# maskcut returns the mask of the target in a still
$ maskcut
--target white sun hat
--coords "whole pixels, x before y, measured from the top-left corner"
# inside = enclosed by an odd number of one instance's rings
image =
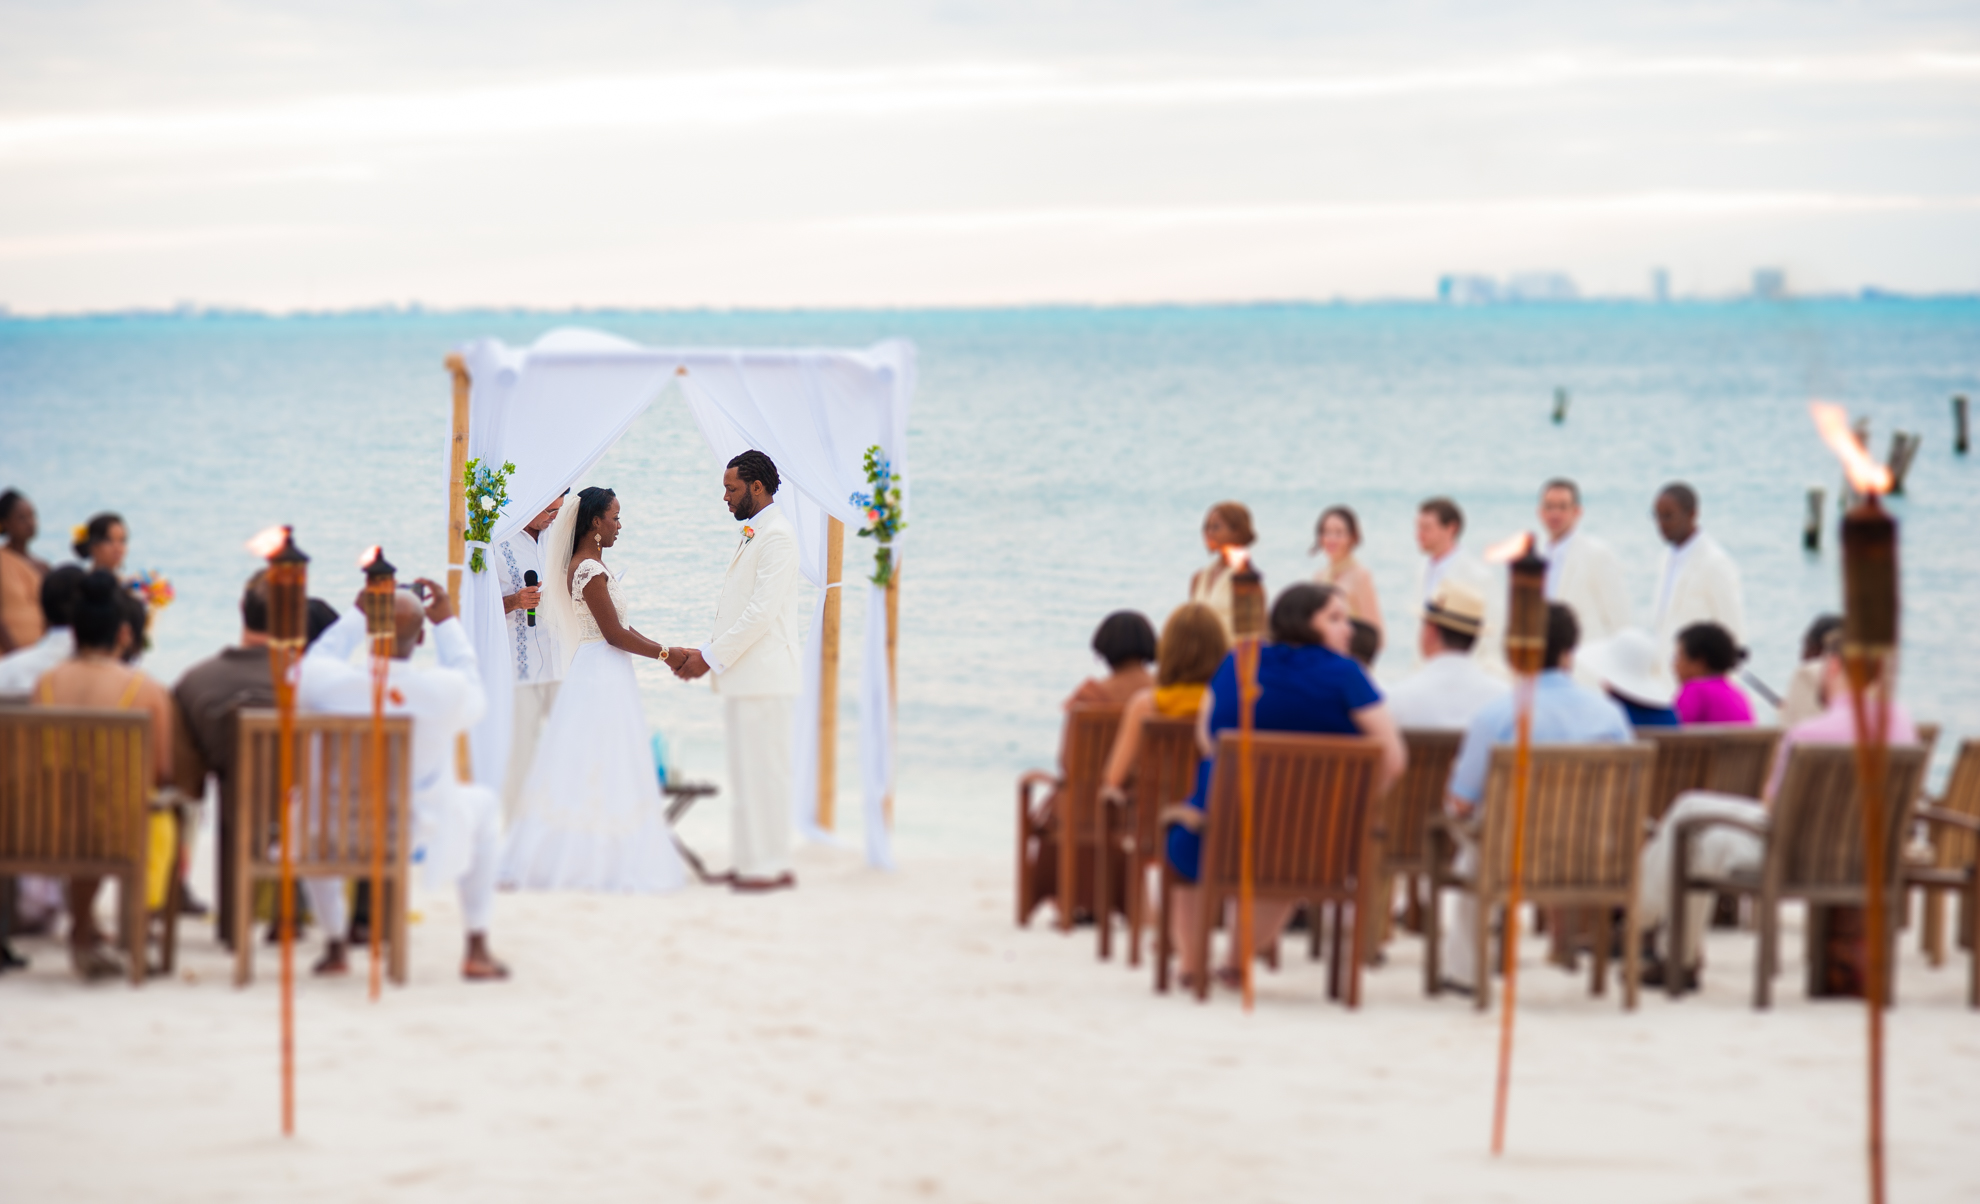
[[[1646,706],[1670,707],[1676,689],[1666,671],[1666,657],[1660,654],[1653,636],[1634,627],[1624,629],[1608,639],[1588,645],[1576,654],[1576,668],[1592,676],[1613,692]]]

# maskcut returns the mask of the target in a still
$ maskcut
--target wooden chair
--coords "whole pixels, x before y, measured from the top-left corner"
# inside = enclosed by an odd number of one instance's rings
[[[290,842],[296,879],[311,877],[370,878],[373,859],[372,818],[368,794],[371,777],[371,716],[307,714],[295,717],[295,798]],[[252,977],[251,901],[255,882],[279,881],[278,716],[272,709],[241,710],[237,756],[240,812],[236,826],[236,898],[242,902],[234,911],[235,984],[243,987]],[[372,889],[373,923],[385,922],[381,936],[389,949],[388,974],[394,983],[404,985],[407,973],[407,907],[410,855],[411,719],[399,716],[385,719],[386,793],[385,883]]]
[[[149,715],[141,711],[54,707],[0,707],[0,875],[35,874],[64,878],[80,876],[113,878],[118,884],[118,940],[125,946],[130,983],[141,984],[147,971],[145,890],[149,848],[153,756]],[[164,921],[167,933],[175,933],[177,899],[168,897]],[[165,972],[169,972],[176,941],[167,940]]]
[[[1313,915],[1325,904],[1362,906],[1370,877],[1369,817],[1374,805],[1373,788],[1381,757],[1379,745],[1366,738],[1263,732],[1254,734],[1253,880],[1255,901],[1305,902]],[[1227,730],[1220,735],[1208,810],[1203,814],[1198,900],[1201,911],[1197,957],[1206,970],[1194,987],[1199,1001],[1209,998],[1210,933],[1227,901],[1238,897],[1240,864],[1239,735]],[[1336,938],[1329,965],[1329,998],[1340,999],[1344,973],[1348,1007],[1359,1007],[1361,927],[1357,916],[1351,957]],[[1178,883],[1165,859],[1156,956],[1156,989],[1166,990],[1172,946],[1170,922]]]
[[[1063,748],[1063,774],[1032,770],[1019,777],[1017,795],[1016,921],[1021,928],[1047,896],[1054,900],[1059,930],[1069,932],[1074,924],[1075,900],[1092,899],[1096,880],[1096,858],[1102,847],[1099,790],[1121,716],[1120,707],[1080,705],[1068,709]],[[1041,786],[1051,789],[1048,806],[1034,803],[1034,791]],[[1111,921],[1107,908],[1095,914],[1102,926]]]
[[[1118,849],[1118,860],[1125,866],[1128,946],[1127,965],[1139,967],[1142,935],[1147,923],[1148,874],[1164,857],[1164,836],[1160,821],[1162,808],[1187,798],[1193,792],[1200,761],[1195,719],[1153,716],[1144,719],[1125,808],[1102,806],[1103,839],[1110,851]],[[1099,860],[1094,906],[1096,916],[1108,913],[1103,901],[1115,896],[1109,872],[1117,857],[1111,853]],[[1099,957],[1110,959],[1112,923],[1101,923],[1099,927]]]
[[[1707,790],[1753,799],[1761,798],[1782,732],[1777,728],[1746,725],[1716,724],[1679,727],[1639,727],[1634,729],[1636,739],[1657,749],[1646,804],[1646,820],[1659,821],[1679,795],[1691,790]]]
[[[1700,817],[1681,824],[1673,833],[1667,969],[1688,965],[1682,907],[1688,890],[1728,891],[1753,898],[1759,947],[1755,963],[1754,1007],[1770,1007],[1772,978],[1778,971],[1779,903],[1794,897],[1816,905],[1862,906],[1865,902],[1863,820],[1852,744],[1796,744],[1764,824],[1723,817]],[[1910,825],[1926,754],[1921,745],[1891,747],[1886,786],[1886,882],[1891,884],[1887,931],[1879,937],[1889,944],[1896,930],[1902,836]],[[1689,863],[1692,838],[1715,825],[1749,832],[1764,844],[1759,868],[1716,877],[1691,872]],[[1668,991],[1675,996],[1683,991],[1682,973],[1667,973]],[[1811,981],[1818,959],[1811,947],[1809,960]],[[1809,925],[1810,941],[1815,941],[1816,925]]]
[[[1980,929],[1980,739],[1967,739],[1961,743],[1943,793],[1919,808],[1918,816],[1926,825],[1931,837],[1922,857],[1906,860],[1904,886],[1923,888],[1924,915],[1920,942],[1931,966],[1942,966],[1947,953],[1942,898],[1948,892],[1960,901],[1959,922],[1960,944],[1970,950],[1969,1006],[1980,1008],[1980,947],[1975,944],[1975,932]]]
[[[1402,876],[1410,880],[1412,905],[1416,899],[1414,880],[1422,871],[1429,822],[1441,813],[1451,770],[1461,745],[1464,732],[1453,729],[1406,729],[1402,733],[1407,755],[1406,772],[1380,800],[1371,836],[1374,852],[1371,904],[1363,913],[1363,951],[1370,962],[1389,935],[1389,910],[1395,877]],[[1311,928],[1312,951],[1318,955],[1322,926],[1315,916]]]
[[[1521,878],[1522,898],[1538,907],[1589,908],[1598,917],[1590,995],[1603,993],[1609,954],[1609,918],[1615,908],[1624,911],[1624,951],[1637,948],[1637,883],[1645,804],[1655,752],[1644,744],[1566,744],[1533,746]],[[1468,889],[1478,896],[1473,1004],[1479,1011],[1489,1006],[1489,935],[1493,910],[1507,898],[1512,880],[1513,748],[1503,744],[1493,749],[1480,817],[1459,821],[1440,814],[1432,820],[1422,869],[1431,886],[1426,923],[1425,991],[1429,996],[1441,993],[1440,896],[1443,889]],[[1460,838],[1480,844],[1475,869],[1466,878],[1451,865]],[[1638,959],[1624,956],[1623,1007],[1635,1008],[1638,992]]]

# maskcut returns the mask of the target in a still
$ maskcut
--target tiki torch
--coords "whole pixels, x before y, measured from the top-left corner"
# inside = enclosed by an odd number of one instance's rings
[[[1881,1204],[1885,1197],[1883,1134],[1883,1011],[1887,980],[1886,903],[1887,808],[1904,802],[1886,798],[1890,708],[1898,640],[1899,604],[1896,522],[1879,500],[1893,484],[1889,471],[1872,459],[1849,431],[1846,415],[1840,406],[1817,403],[1810,406],[1818,430],[1843,463],[1858,502],[1847,510],[1841,523],[1844,615],[1842,656],[1852,702],[1859,795],[1864,827],[1868,1040],[1868,1154],[1871,1201]]]
[[[391,658],[396,648],[396,568],[384,557],[381,547],[374,545],[359,561],[367,579],[362,599],[370,645],[372,684],[372,711],[368,799],[372,849],[368,930],[370,961],[370,997],[376,1002],[381,992],[382,921],[384,914],[384,872],[386,833],[386,782],[384,708]]]
[[[1255,774],[1253,742],[1255,704],[1259,693],[1257,681],[1261,639],[1265,625],[1265,596],[1261,578],[1242,549],[1228,548],[1224,551],[1231,570],[1232,614],[1239,693],[1239,733],[1240,852],[1238,924],[1236,936],[1242,973],[1244,1007],[1248,1011],[1254,1007],[1254,816]]]
[[[1531,535],[1521,535],[1493,550],[1501,557],[1514,556],[1509,565],[1510,594],[1505,649],[1508,663],[1515,675],[1515,748],[1512,803],[1511,860],[1505,918],[1502,928],[1503,975],[1500,1042],[1491,1151],[1496,1156],[1503,1151],[1508,1102],[1517,994],[1518,947],[1525,832],[1530,791],[1531,735],[1536,680],[1544,665],[1548,607],[1545,596],[1546,560],[1538,555]]]
[[[295,736],[296,686],[307,630],[307,558],[295,544],[289,525],[268,528],[249,542],[249,549],[267,558],[269,656],[278,713],[278,748],[277,757],[279,857],[279,921],[281,968],[281,1064],[282,1128],[285,1136],[294,1134],[294,863],[292,840],[292,817],[295,801]]]

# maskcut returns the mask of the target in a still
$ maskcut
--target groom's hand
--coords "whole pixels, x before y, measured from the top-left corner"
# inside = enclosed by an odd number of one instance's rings
[[[695,680],[709,672],[709,666],[698,649],[686,649],[682,664],[674,671],[683,680]]]

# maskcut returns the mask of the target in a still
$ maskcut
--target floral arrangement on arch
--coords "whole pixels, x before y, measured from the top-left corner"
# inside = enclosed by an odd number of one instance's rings
[[[890,586],[896,570],[891,547],[892,540],[906,527],[898,484],[901,478],[895,476],[881,446],[876,444],[866,450],[864,460],[866,478],[872,489],[871,494],[853,492],[849,500],[864,512],[868,525],[857,532],[862,537],[873,537],[878,545],[875,555],[875,571],[869,580],[881,587]]]
[[[499,470],[483,466],[479,457],[467,461],[463,470],[463,484],[467,505],[466,538],[487,543],[495,520],[509,501],[506,489],[508,477],[517,467],[511,462],[505,462]],[[482,548],[473,548],[468,567],[478,573],[486,570],[486,562]]]

